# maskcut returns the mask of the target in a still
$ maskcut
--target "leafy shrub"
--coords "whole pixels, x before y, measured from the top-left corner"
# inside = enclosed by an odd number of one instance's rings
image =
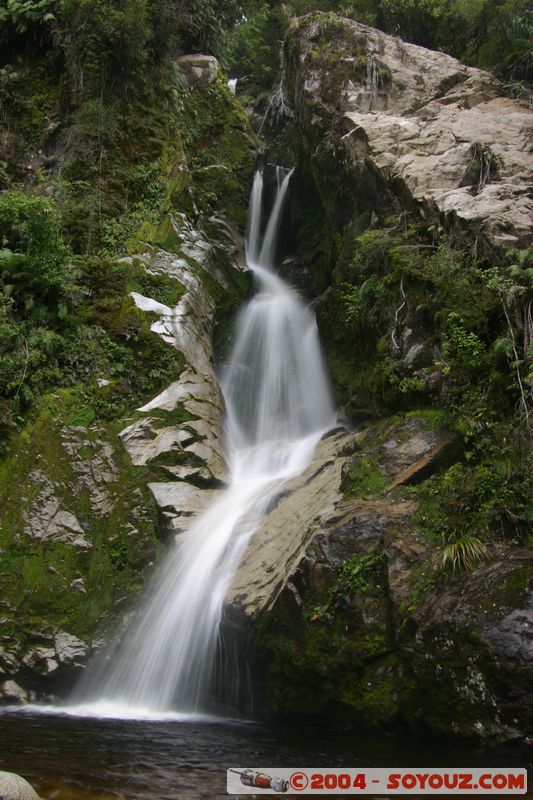
[[[272,4],[259,0],[257,2],[247,3],[244,15],[235,26],[229,36],[224,59],[230,73],[239,79],[239,92],[243,87],[246,94],[256,95],[263,91],[272,87],[278,73],[280,56],[280,44],[287,29],[288,19],[281,6],[272,8]]]
[[[488,542],[498,536],[516,542],[523,540],[533,519],[533,509],[530,496],[529,477],[533,461],[531,453],[520,454],[508,425],[492,431],[492,446],[487,446],[487,436],[482,436],[478,453],[466,453],[471,463],[457,463],[441,474],[433,477],[420,486],[415,492],[422,502],[415,518],[417,527],[440,547],[441,567],[450,566],[454,569],[471,569],[476,561],[484,554]]]
[[[147,0],[111,0],[61,0],[61,36],[71,77],[75,88],[87,98],[102,93],[112,95],[125,92],[142,79],[142,72],[147,64],[149,53],[147,46],[150,39],[149,9]]]
[[[469,370],[476,369],[482,365],[484,356],[486,352],[486,348],[478,336],[474,333],[467,330],[463,320],[458,312],[450,312],[447,318],[445,330],[442,339],[442,353],[444,358],[452,360],[458,365]]]

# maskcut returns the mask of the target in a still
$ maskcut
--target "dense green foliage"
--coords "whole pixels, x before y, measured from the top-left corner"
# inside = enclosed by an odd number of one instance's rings
[[[113,608],[132,592],[140,588],[143,570],[149,560],[154,558],[158,546],[156,518],[150,493],[145,489],[146,469],[132,466],[125,452],[116,451],[106,465],[108,471],[106,491],[110,508],[104,513],[94,513],[94,498],[89,487],[79,480],[79,460],[81,453],[87,460],[101,455],[101,437],[107,430],[100,424],[88,429],[92,417],[79,392],[66,388],[46,397],[37,416],[23,431],[12,437],[10,450],[0,462],[0,494],[2,505],[0,544],[2,551],[2,606],[11,612],[4,619],[4,635],[24,646],[33,641],[36,632],[46,633],[58,626],[78,636],[89,638],[104,615],[113,614]],[[78,548],[65,541],[34,540],[29,536],[12,535],[26,524],[29,504],[39,504],[39,497],[46,496],[42,474],[58,494],[59,502],[76,510],[76,516],[91,544],[89,548]],[[70,436],[78,436],[81,451],[68,450],[70,425]],[[141,501],[150,514],[135,507]]]
[[[165,454],[151,465],[133,466],[117,435],[142,415],[137,409],[178,378],[184,367],[183,355],[151,329],[155,316],[135,306],[132,291],[174,309],[186,290],[177,278],[146,271],[146,259],[135,255],[164,248],[201,277],[221,319],[230,314],[248,288],[247,279],[228,266],[233,259],[232,224],[243,225],[256,145],[241,107],[229,90],[222,70],[208,86],[188,86],[175,59],[186,52],[222,52],[225,32],[240,13],[237,3],[208,0],[116,0],[8,0],[0,5],[0,358],[0,550],[4,635],[24,650],[59,627],[88,640],[142,584],[157,551],[161,525],[148,482],[162,479]],[[150,417],[155,429],[192,419],[182,407]],[[55,522],[55,507],[65,511],[66,528]]]
[[[16,50],[24,46],[18,35],[29,36],[32,45],[47,43],[52,35],[63,40],[71,56],[77,55],[80,75],[87,70],[97,80],[120,83],[125,78],[133,82],[138,75],[125,76],[127,67],[161,60],[178,52],[193,52],[198,51],[219,53],[224,46],[224,34],[242,14],[242,7],[238,0],[225,0],[221,3],[210,0],[130,0],[124,2],[104,2],[100,0],[5,0],[0,11],[0,41],[10,49]],[[114,77],[108,69],[114,66],[120,73]]]
[[[64,386],[80,386],[81,400],[98,417],[119,416],[180,372],[180,357],[151,333],[149,319],[137,311],[127,293],[134,289],[157,299],[165,279],[151,280],[139,266],[114,261],[137,247],[138,239],[175,247],[163,222],[175,210],[198,216],[223,211],[242,225],[252,158],[246,118],[221,77],[202,93],[187,89],[172,58],[191,49],[216,50],[224,29],[234,22],[239,9],[232,1],[224,4],[135,0],[110,4],[95,0],[63,0],[33,3],[10,0],[0,18],[2,108],[0,120],[0,274],[0,367],[1,438],[25,423],[42,394]],[[183,288],[170,280],[166,300],[176,300]],[[95,383],[101,377],[109,381],[104,392]]]
[[[99,257],[73,259],[59,229],[59,212],[51,199],[13,191],[0,195],[0,222],[4,236],[4,248],[0,253],[2,288],[0,311],[0,395],[2,399],[2,435],[6,434],[13,425],[24,423],[26,414],[42,394],[56,387],[77,387],[78,403],[98,417],[119,416],[180,372],[179,356],[150,333],[150,321],[136,309],[127,292],[135,290],[168,302],[177,301],[183,289],[177,282],[147,275],[140,266],[107,261]],[[108,381],[103,392],[96,382],[98,376]]]

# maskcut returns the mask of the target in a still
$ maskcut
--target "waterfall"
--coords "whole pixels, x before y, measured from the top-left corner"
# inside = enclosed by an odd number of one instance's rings
[[[153,579],[119,646],[102,655],[88,668],[71,700],[92,713],[136,716],[176,709],[187,713],[206,709],[218,642],[219,626],[225,597],[246,546],[264,514],[271,496],[285,480],[300,473],[308,464],[318,441],[334,421],[334,411],[319,345],[314,314],[304,306],[295,291],[273,272],[283,207],[292,172],[279,171],[276,198],[263,231],[263,175],[257,171],[252,188],[246,249],[248,266],[253,273],[258,290],[239,316],[233,352],[222,374],[221,384],[226,406],[226,451],[230,474],[229,484],[175,545]]]

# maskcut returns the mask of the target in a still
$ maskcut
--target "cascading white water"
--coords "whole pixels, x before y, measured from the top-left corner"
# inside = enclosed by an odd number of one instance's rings
[[[119,647],[89,668],[72,698],[93,713],[135,716],[176,709],[186,712],[204,710],[211,680],[224,599],[248,541],[258,525],[274,491],[289,478],[301,472],[308,465],[318,440],[334,421],[334,411],[321,355],[314,316],[289,286],[273,272],[280,222],[291,173],[278,171],[278,185],[274,204],[262,236],[263,176],[256,172],[251,196],[246,260],[256,279],[258,291],[240,315],[234,349],[220,381],[226,404],[227,457],[231,483],[193,525],[168,555]]]

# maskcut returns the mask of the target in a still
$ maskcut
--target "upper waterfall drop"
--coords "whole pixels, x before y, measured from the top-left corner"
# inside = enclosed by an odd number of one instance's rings
[[[226,447],[230,478],[228,486],[193,524],[166,556],[118,647],[98,657],[84,675],[71,700],[81,705],[80,713],[128,716],[144,716],[176,708],[183,712],[206,711],[217,647],[220,621],[225,597],[246,547],[265,512],[270,498],[286,480],[302,472],[311,460],[317,442],[336,419],[319,344],[315,317],[294,291],[273,271],[282,213],[292,171],[279,172],[275,201],[263,231],[263,174],[256,172],[252,189],[246,247],[247,261],[259,289],[239,316],[233,352],[222,374],[221,385],[226,405]]]
[[[226,403],[229,456],[236,445],[238,450],[251,446],[293,442],[308,434],[325,429],[331,424],[334,414],[326,372],[321,354],[314,314],[304,306],[297,293],[273,271],[283,208],[293,170],[288,171],[282,178],[278,167],[278,183],[275,203],[267,221],[264,236],[260,235],[263,194],[263,177],[259,171],[255,175],[250,204],[250,221],[247,245],[247,262],[255,278],[259,290],[240,314],[238,334],[232,355],[222,377],[221,385]]]

